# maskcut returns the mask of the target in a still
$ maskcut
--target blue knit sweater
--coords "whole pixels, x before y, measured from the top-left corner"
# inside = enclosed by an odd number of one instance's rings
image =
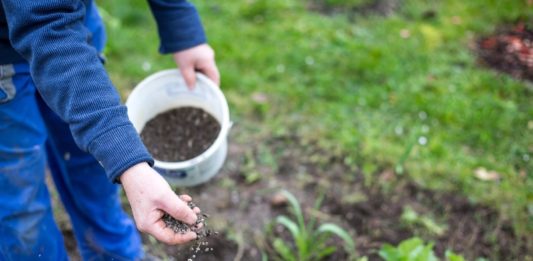
[[[126,108],[120,104],[120,99],[98,57],[98,52],[90,43],[90,33],[84,25],[84,17],[86,13],[86,7],[92,5],[91,0],[0,0],[0,64],[5,64],[25,61],[29,63],[32,77],[39,92],[49,107],[68,123],[76,143],[81,149],[90,153],[100,162],[108,174],[109,179],[113,181],[127,169],[137,163],[146,162],[153,164],[153,159],[147,151],[128,118]],[[161,42],[160,52],[165,53],[180,51],[200,44],[206,41],[201,23],[195,8],[185,0],[148,0],[157,23]]]

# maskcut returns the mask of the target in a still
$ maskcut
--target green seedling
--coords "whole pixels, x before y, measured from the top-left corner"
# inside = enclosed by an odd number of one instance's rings
[[[246,160],[242,170],[242,174],[241,174],[247,184],[252,184],[259,181],[262,177],[261,173],[257,170],[257,162],[254,156],[252,151],[247,151],[246,154],[245,160]]]
[[[448,250],[447,252],[446,250],[445,256],[448,261],[465,261],[465,258],[462,256],[457,254],[452,251]]]
[[[401,217],[401,221],[406,224],[410,226],[414,226],[421,227],[425,230],[434,235],[441,236],[445,233],[447,229],[446,225],[440,224],[430,217],[425,215],[421,215],[416,212],[413,208],[409,206],[405,206]]]
[[[395,247],[389,244],[384,244],[379,251],[379,255],[383,260],[388,261],[437,261],[439,260],[436,256],[433,250],[433,243],[425,244],[423,240],[417,237],[415,237],[403,241],[397,246]],[[445,255],[447,261],[463,261],[465,260],[463,256],[454,253],[448,250]]]
[[[438,261],[438,260],[434,253],[433,248],[433,244],[426,245],[420,238],[415,237],[402,242],[396,247],[389,244],[384,244],[381,248],[378,255],[386,261]]]
[[[310,217],[306,223],[306,221],[298,200],[288,191],[280,192],[287,198],[291,213],[294,219],[281,215],[276,218],[275,222],[289,231],[294,241],[288,242],[278,237],[274,238],[272,244],[276,255],[275,260],[294,261],[310,261],[321,260],[331,255],[337,251],[337,247],[328,244],[328,240],[333,236],[338,236],[344,243],[345,250],[350,256],[350,260],[355,260],[355,245],[354,241],[348,232],[336,224],[328,223],[317,225],[318,219]],[[315,208],[318,209],[321,199],[316,204]]]

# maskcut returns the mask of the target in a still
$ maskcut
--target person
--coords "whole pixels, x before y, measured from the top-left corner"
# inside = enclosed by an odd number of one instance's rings
[[[54,221],[48,192],[45,181],[45,169],[49,170],[72,224],[79,251],[84,260],[142,260],[145,256],[137,229],[167,244],[180,244],[196,239],[196,233],[178,234],[166,227],[161,219],[164,212],[188,224],[195,224],[200,209],[191,210],[186,203],[192,199],[188,195],[177,196],[165,180],[151,168],[153,161],[129,120],[126,111],[104,68],[101,56],[105,41],[105,31],[94,2],[90,0],[0,0],[0,260],[68,260],[61,233]],[[184,0],[147,0],[157,23],[160,40],[160,53],[172,54],[189,87],[195,87],[195,71],[201,71],[218,84],[219,75],[214,58],[214,51],[207,43],[199,16],[194,6]],[[131,207],[135,224],[121,208],[118,185],[113,183],[121,183]]]

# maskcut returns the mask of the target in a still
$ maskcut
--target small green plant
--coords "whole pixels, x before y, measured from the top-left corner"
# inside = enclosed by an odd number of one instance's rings
[[[286,191],[280,192],[287,198],[289,205],[291,214],[295,217],[295,221],[284,215],[279,215],[274,222],[281,225],[289,231],[293,239],[293,242],[286,242],[283,238],[275,237],[272,244],[276,256],[274,258],[278,260],[291,261],[310,261],[321,260],[337,251],[336,247],[328,244],[328,240],[334,235],[338,236],[344,243],[344,247],[346,251],[350,256],[350,260],[355,260],[355,244],[352,238],[348,232],[337,225],[330,223],[324,223],[317,226],[317,219],[312,217],[306,222],[302,210],[298,201],[290,192]],[[316,210],[320,207],[321,200],[318,200],[315,206]]]
[[[446,224],[441,224],[437,223],[434,219],[428,216],[417,213],[411,206],[406,206],[403,208],[403,212],[401,216],[401,221],[407,225],[412,226],[421,227],[426,231],[434,235],[441,236],[446,232],[447,228]]]
[[[242,169],[241,175],[246,183],[247,184],[252,184],[260,180],[262,176],[260,172],[257,169],[257,165],[258,165],[254,155],[252,151],[247,151],[245,154],[245,163]]]
[[[439,260],[436,256],[433,250],[433,243],[425,244],[423,240],[417,237],[415,237],[403,241],[396,247],[389,244],[384,244],[381,248],[378,255],[386,261],[437,261]],[[453,252],[448,250],[445,255],[447,261],[465,261],[464,257]]]
[[[465,258],[463,256],[456,254],[453,252],[449,250],[445,252],[445,255],[447,260],[450,261],[465,261]],[[476,260],[479,261],[483,259],[481,259]]]
[[[397,247],[395,247],[389,244],[384,244],[379,251],[379,255],[386,261],[438,261],[438,260],[434,253],[433,248],[433,244],[426,244],[419,238],[415,237],[407,240],[402,241]]]

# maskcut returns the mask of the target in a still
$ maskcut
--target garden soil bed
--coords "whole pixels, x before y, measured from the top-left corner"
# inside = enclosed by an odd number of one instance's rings
[[[330,155],[314,146],[300,142],[297,137],[276,137],[249,143],[231,142],[226,166],[218,176],[207,184],[192,188],[179,189],[180,193],[189,193],[204,211],[210,214],[209,224],[222,234],[216,239],[211,239],[214,252],[197,256],[197,260],[261,260],[261,249],[268,249],[268,241],[265,237],[265,228],[280,214],[288,214],[286,207],[276,202],[277,191],[284,188],[296,195],[309,215],[313,215],[323,221],[334,222],[349,230],[355,237],[358,254],[366,255],[372,260],[379,260],[377,252],[383,243],[396,244],[415,235],[435,243],[436,253],[441,257],[448,248],[462,254],[469,260],[478,257],[486,257],[496,260],[531,260],[531,238],[517,237],[506,220],[502,220],[495,210],[488,207],[471,203],[468,199],[453,192],[438,192],[422,188],[406,178],[395,175],[393,171],[385,170],[377,173],[379,182],[373,185],[365,185],[363,176],[358,170],[344,164],[342,158]],[[422,226],[403,223],[401,217],[407,206],[420,215],[430,217],[446,229],[439,235],[433,234]],[[153,244],[152,249],[157,255],[178,260],[188,253],[186,247],[163,247],[159,244]],[[319,211],[312,211],[311,207],[319,196],[321,190],[325,193],[325,201]],[[326,260],[342,260],[345,256],[339,241],[338,252]],[[281,230],[282,237],[290,240],[289,234]],[[258,172],[260,177],[256,179],[248,178]],[[238,126],[232,133],[240,131]]]
[[[511,75],[517,78],[533,81],[533,29],[525,21],[512,26],[505,26],[500,29],[493,35],[482,37],[477,42],[477,52],[483,64],[494,69]]]
[[[265,235],[265,229],[280,214],[289,214],[286,206],[277,197],[279,189],[285,189],[293,193],[299,200],[308,217],[312,215],[322,222],[333,222],[345,228],[354,236],[358,254],[368,256],[370,260],[379,260],[377,252],[383,243],[396,244],[415,235],[434,243],[437,254],[442,257],[447,249],[463,254],[469,261],[479,257],[486,257],[492,260],[532,260],[532,238],[515,234],[508,221],[503,219],[496,211],[488,207],[472,203],[455,191],[434,191],[423,188],[407,178],[387,169],[376,172],[373,183],[366,182],[359,169],[345,165],[343,157],[335,156],[308,142],[302,142],[295,136],[272,137],[245,137],[250,131],[244,131],[237,125],[232,132],[235,138],[230,144],[227,162],[220,174],[206,184],[191,188],[175,189],[181,193],[190,194],[203,212],[209,214],[209,227],[219,232],[218,236],[207,238],[208,245],[203,245],[214,250],[196,253],[190,250],[195,245],[179,246],[168,246],[157,243],[145,235],[144,240],[149,252],[166,260],[188,260],[195,253],[195,260],[261,260],[261,254],[266,248],[268,255],[269,242]],[[402,216],[407,208],[425,217],[429,217],[444,230],[439,235],[419,224],[410,224],[403,221]],[[338,251],[327,260],[344,260],[346,256],[338,239]],[[325,195],[324,202],[318,212],[311,209],[321,193]],[[276,233],[291,242],[289,234],[280,227],[274,226]]]

